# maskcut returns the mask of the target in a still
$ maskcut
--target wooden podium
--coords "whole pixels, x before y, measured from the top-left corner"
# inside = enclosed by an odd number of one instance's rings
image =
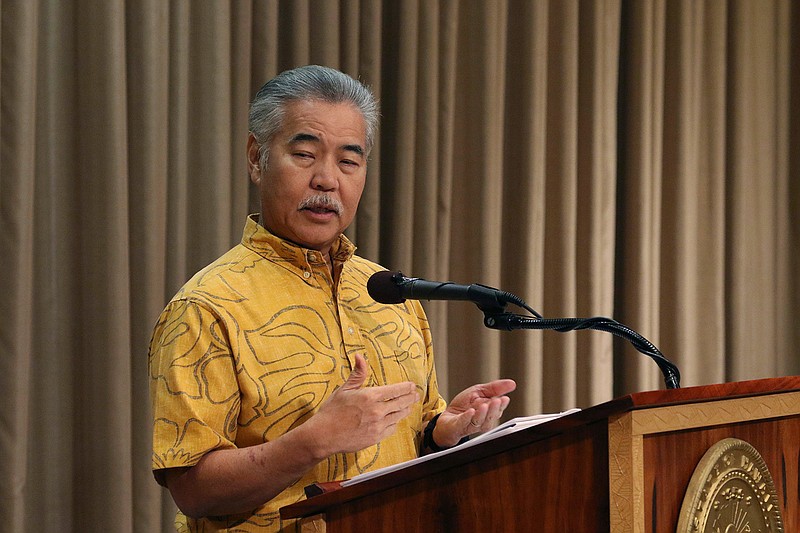
[[[447,455],[350,486],[322,494],[281,509],[284,518],[305,517],[302,525],[310,531],[345,532],[469,532],[473,531],[646,532],[658,533],[676,530],[683,500],[693,473],[707,449],[727,436],[749,442],[762,456],[774,480],[786,532],[800,532],[800,376],[636,393]]]

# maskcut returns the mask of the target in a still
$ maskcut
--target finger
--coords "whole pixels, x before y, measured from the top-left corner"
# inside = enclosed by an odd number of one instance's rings
[[[356,354],[354,366],[348,378],[342,386],[341,389],[346,390],[356,390],[361,388],[367,379],[369,372],[369,368],[367,363],[362,354]]]
[[[498,404],[496,407],[496,414],[495,419],[498,419],[502,417],[503,413],[509,404],[510,400],[507,396],[503,396],[498,399]]]
[[[494,398],[482,404],[476,409],[476,413],[473,417],[471,423],[475,432],[484,432],[492,429],[496,427],[502,415],[503,411],[510,401],[506,396],[499,398]]]
[[[480,391],[484,397],[490,398],[502,396],[516,390],[516,384],[514,380],[510,379],[500,379],[480,385]]]
[[[485,415],[480,406],[477,408],[470,408],[460,415],[461,419],[461,432],[462,436],[470,435],[480,431],[480,427]]]
[[[508,404],[509,401],[507,397],[495,398],[489,403],[486,417],[483,426],[484,430],[493,428],[502,416],[504,410]]]
[[[488,406],[491,412],[490,416],[494,418],[498,418],[510,403],[510,398],[507,396],[498,396],[500,397],[484,398],[479,398],[473,399],[472,406],[477,408],[478,407],[484,405]],[[495,409],[499,411],[498,413],[494,413]]]
[[[390,412],[405,408],[410,406],[417,402],[419,398],[417,390],[413,390],[408,392],[391,396],[384,393],[372,396],[373,401],[383,410],[386,412]]]
[[[413,405],[419,401],[419,395],[416,390],[411,393],[390,399],[381,400],[376,403],[384,413],[384,416],[398,415],[402,418],[406,416],[411,412]]]
[[[382,440],[394,434],[400,421],[410,415],[412,411],[410,407],[403,410],[388,414],[384,420],[385,426],[382,432],[379,440]]]
[[[384,423],[391,425],[395,425],[401,420],[406,417],[410,415],[412,411],[411,405],[409,405],[387,413],[384,417]]]
[[[479,430],[483,427],[486,422],[490,409],[490,402],[486,402],[479,405],[475,408],[475,412],[470,421],[472,428],[470,429]]]
[[[501,412],[505,410],[508,406],[510,403],[510,398],[506,396],[502,396],[504,397],[501,397]]]
[[[402,382],[394,384],[379,386],[370,388],[370,393],[376,401],[380,401],[387,402],[399,399],[404,400],[410,400],[412,404],[418,396],[418,392],[416,386],[413,382]]]

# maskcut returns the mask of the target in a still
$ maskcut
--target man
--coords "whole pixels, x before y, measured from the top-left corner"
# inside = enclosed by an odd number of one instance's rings
[[[378,108],[370,90],[339,71],[310,65],[280,74],[260,89],[251,106],[247,151],[249,175],[260,191],[261,213],[246,222],[242,242],[196,275],[170,301],[156,325],[149,353],[154,422],[153,470],[157,480],[168,488],[179,508],[178,528],[187,531],[293,531],[296,523],[281,521],[278,510],[303,498],[303,487],[316,481],[338,480],[413,458],[422,453],[456,445],[463,437],[495,427],[516,384],[508,379],[470,387],[446,405],[438,391],[427,320],[419,301],[390,306],[376,303],[365,293],[366,280],[382,267],[354,255],[354,247],[342,233],[353,219],[365,183],[367,160],[377,130]]]

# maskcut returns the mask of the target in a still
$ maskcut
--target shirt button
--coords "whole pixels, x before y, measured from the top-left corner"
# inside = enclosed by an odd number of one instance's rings
[[[354,335],[354,331],[353,327],[348,327],[348,333],[352,335],[353,333]]]
[[[309,271],[305,271],[303,272],[303,276],[305,279],[309,279],[311,277],[311,273]]]

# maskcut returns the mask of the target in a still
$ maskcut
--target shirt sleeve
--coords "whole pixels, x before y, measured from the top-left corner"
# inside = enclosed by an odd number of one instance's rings
[[[194,466],[204,454],[217,449],[234,448],[240,404],[236,367],[224,322],[203,304],[186,300],[175,300],[166,307],[155,326],[149,353],[150,393],[153,412],[153,444],[152,467],[157,480],[162,483],[162,469]]]

